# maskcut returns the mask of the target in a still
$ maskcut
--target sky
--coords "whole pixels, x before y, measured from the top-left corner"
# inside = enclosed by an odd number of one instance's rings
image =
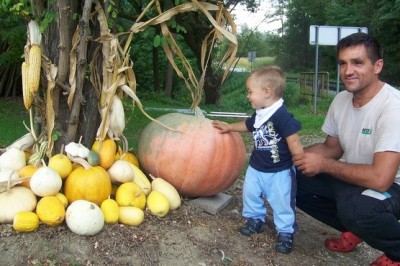
[[[269,22],[268,23],[269,19],[265,19],[265,15],[273,13],[272,7],[271,6],[270,1],[265,0],[261,0],[261,4],[256,13],[247,12],[245,6],[237,6],[233,12],[232,10],[232,15],[234,15],[234,20],[237,26],[237,29],[240,33],[242,25],[246,25],[252,30],[256,29],[260,32],[270,32],[275,30],[279,28],[280,24],[276,22]]]

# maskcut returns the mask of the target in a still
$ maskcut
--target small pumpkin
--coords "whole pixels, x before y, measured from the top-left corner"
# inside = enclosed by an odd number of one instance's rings
[[[64,220],[65,218],[65,208],[63,204],[57,197],[53,196],[45,196],[41,198],[37,204],[36,209],[36,213],[41,221],[46,224],[50,226],[57,226],[61,224]]]
[[[0,193],[0,223],[12,223],[14,218],[16,214],[22,211],[34,211],[37,204],[37,200],[35,194],[29,189],[25,187],[15,186],[17,187],[10,187],[5,191]]]
[[[144,212],[142,209],[132,206],[121,206],[123,207],[119,207],[119,222],[126,225],[134,226],[138,226],[142,224],[144,220]]]
[[[181,195],[189,197],[206,196],[212,196],[230,187],[238,178],[244,166],[246,159],[246,148],[239,133],[233,132],[222,134],[213,126],[210,119],[177,113],[170,113],[157,118],[158,122],[174,130],[168,129],[156,122],[152,122],[143,130],[139,141],[138,152],[138,157],[141,165],[145,173],[161,177],[174,186]]]
[[[61,153],[53,156],[49,159],[48,166],[49,167],[54,170],[59,174],[62,179],[65,179],[72,171],[72,163],[68,157],[65,154]]]
[[[18,171],[26,165],[25,154],[23,151],[15,147],[10,147],[12,148],[7,149],[4,153],[0,155],[0,169],[10,169],[18,172]]]
[[[66,223],[69,229],[73,232],[79,235],[83,235],[87,236],[94,235],[101,231],[103,229],[105,221],[104,216],[100,208],[95,204],[86,200],[76,200],[70,204],[66,211]]]
[[[143,210],[145,208],[146,204],[146,196],[145,194],[138,185],[133,182],[128,182],[121,184],[117,189],[115,198],[119,206],[132,206],[137,207]]]
[[[92,150],[91,149],[87,158],[88,163],[92,166],[96,166],[100,165],[100,159],[99,155],[96,151]]]
[[[70,203],[71,203],[77,200],[86,200],[94,203],[100,206],[103,201],[110,197],[111,191],[111,181],[109,176],[106,170],[99,166],[90,166],[87,161],[79,158],[75,158],[72,160],[82,165],[84,167],[79,167],[72,171],[70,175],[67,178],[64,185],[64,193]]]
[[[119,146],[118,145],[118,150],[116,154],[115,160],[123,160],[127,161],[131,163],[137,167],[139,167],[139,161],[137,157],[134,153],[130,152],[129,153],[129,148],[128,141],[124,135],[121,135],[122,144],[122,148]]]
[[[68,155],[74,157],[79,157],[85,159],[86,159],[89,154],[90,150],[82,144],[81,143],[81,138],[79,142],[80,143],[71,142],[65,146],[65,151],[67,154]]]
[[[122,152],[120,156],[120,160],[128,161],[129,162],[137,167],[139,167],[139,161],[137,157],[131,152]]]
[[[109,173],[110,178],[113,183],[123,183],[127,182],[132,181],[134,174],[133,170],[130,163],[126,161],[122,160],[117,160],[112,164],[110,168],[107,169],[108,175]]]
[[[92,150],[96,151],[99,155],[100,159],[100,166],[104,168],[104,169],[108,169],[113,163],[115,159],[115,155],[117,150],[117,146],[115,141],[112,139],[107,138],[101,142],[97,140],[93,143]]]
[[[57,194],[60,190],[62,186],[62,179],[60,175],[56,171],[51,168],[46,166],[43,161],[43,166],[38,169],[32,176],[30,180],[30,187],[34,194],[41,197],[49,196],[53,196]]]
[[[35,212],[23,211],[18,213],[14,216],[13,223],[13,227],[15,231],[20,232],[28,232],[35,231],[39,226],[39,218],[38,216]]]

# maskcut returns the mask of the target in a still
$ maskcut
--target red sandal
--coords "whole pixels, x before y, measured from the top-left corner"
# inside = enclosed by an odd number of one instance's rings
[[[369,265],[372,266],[400,266],[400,262],[393,261],[390,259],[384,254],[379,257],[373,262]]]
[[[357,245],[363,241],[363,240],[352,233],[348,231],[344,232],[343,231],[340,237],[341,238],[330,238],[325,240],[325,247],[329,250],[337,252],[350,252],[354,250]]]

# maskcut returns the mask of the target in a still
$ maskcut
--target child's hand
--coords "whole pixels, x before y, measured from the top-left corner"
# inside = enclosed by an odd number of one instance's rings
[[[230,132],[231,127],[230,126],[229,124],[224,122],[218,121],[212,121],[212,125],[215,129],[216,128],[220,130],[220,133],[226,133]]]

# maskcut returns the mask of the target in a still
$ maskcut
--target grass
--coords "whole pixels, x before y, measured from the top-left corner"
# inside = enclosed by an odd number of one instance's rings
[[[12,100],[0,98],[0,134],[0,148],[8,145],[23,135],[27,133],[24,123],[29,127],[29,114],[23,106],[22,101],[13,99]]]
[[[321,128],[331,98],[319,102],[317,106],[317,114],[313,114],[313,105],[310,101],[301,103],[301,98],[298,84],[292,84],[288,83],[284,96],[285,102],[289,110],[302,124],[302,130],[299,135],[322,135]],[[22,99],[14,100],[0,98],[0,147],[6,147],[21,136],[28,132],[23,123],[29,126],[29,116],[22,103]],[[234,72],[226,81],[221,91],[222,96],[219,105],[199,106],[204,110],[208,112],[212,111],[241,112],[251,114],[253,111],[247,100],[244,85],[249,73],[243,72]],[[128,140],[130,148],[136,151],[141,132],[150,121],[137,107],[132,107],[131,103],[125,103],[126,115],[126,127],[124,133]],[[191,103],[188,96],[184,96],[186,99],[169,99],[159,94],[153,93],[147,93],[141,96],[139,91],[138,95],[145,107],[171,108],[178,109],[188,109]],[[155,118],[168,112],[165,111],[147,110],[148,114]],[[235,119],[220,119],[230,123],[236,121]]]

